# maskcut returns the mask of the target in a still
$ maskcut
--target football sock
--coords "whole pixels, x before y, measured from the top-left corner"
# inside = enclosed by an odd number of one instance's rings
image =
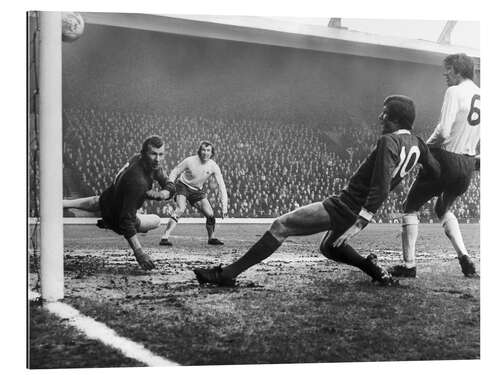
[[[468,255],[460,230],[458,221],[454,214],[448,211],[444,215],[441,221],[443,227],[447,236],[450,240],[458,256]]]
[[[168,221],[167,224],[166,229],[164,233],[161,238],[164,239],[168,239],[171,233],[175,227],[177,223],[177,221],[176,219],[171,217]]]
[[[214,233],[216,221],[214,216],[211,216],[206,218],[206,228],[208,235],[208,239],[212,238],[213,233]]]
[[[240,258],[233,263],[222,269],[222,277],[234,278],[247,269],[267,258],[271,255],[281,246],[281,242],[276,239],[269,231],[266,231],[264,235]]]
[[[353,266],[362,269],[366,274],[368,269],[367,267],[366,258],[360,255],[353,247],[349,245],[344,243],[344,244],[338,247],[334,247],[330,253],[333,260]]]
[[[407,268],[412,268],[416,266],[415,254],[416,252],[416,243],[418,235],[418,226],[419,222],[416,214],[405,214],[402,219],[402,241],[403,259],[405,264]]]

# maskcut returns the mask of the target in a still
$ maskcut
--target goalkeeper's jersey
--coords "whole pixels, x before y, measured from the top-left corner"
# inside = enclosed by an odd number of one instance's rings
[[[165,188],[167,181],[162,169],[151,170],[141,158],[140,155],[136,155],[119,170],[113,182],[100,196],[100,206],[102,216],[107,226],[116,232],[125,236],[125,238],[129,238],[136,234],[136,217],[137,211],[143,204],[146,198],[146,192],[152,188],[154,180],[158,181],[161,188]]]
[[[368,219],[373,215],[386,199],[390,191],[395,188],[417,163],[421,164],[437,177],[440,172],[439,164],[430,153],[425,143],[418,137],[413,135],[407,130],[402,129],[389,134],[385,134],[380,137],[374,150],[360,166],[350,180],[347,186],[340,194],[340,199],[356,213],[368,212]]]

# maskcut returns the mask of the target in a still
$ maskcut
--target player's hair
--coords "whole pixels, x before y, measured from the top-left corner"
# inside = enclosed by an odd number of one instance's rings
[[[197,153],[200,158],[201,158],[201,148],[204,147],[211,146],[212,152],[211,159],[215,154],[215,148],[213,144],[209,141],[208,140],[204,140],[200,142],[199,147]]]
[[[150,146],[155,148],[159,148],[164,145],[163,144],[163,140],[158,136],[155,135],[148,137],[143,143],[141,151],[141,154],[145,155],[148,151],[148,147]]]
[[[415,119],[415,106],[413,100],[409,97],[402,95],[391,95],[384,99],[384,104],[387,108],[388,121],[389,120],[399,124],[401,128],[411,130]]]
[[[453,54],[447,56],[444,60],[444,65],[454,68],[454,72],[460,74],[463,78],[467,78],[473,80],[474,76],[474,62],[472,58],[463,53]]]

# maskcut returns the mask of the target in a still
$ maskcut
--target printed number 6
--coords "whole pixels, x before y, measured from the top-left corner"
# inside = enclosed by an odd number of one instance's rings
[[[477,94],[472,97],[471,102],[469,114],[468,113],[467,119],[468,123],[472,126],[476,126],[480,124],[480,95]]]

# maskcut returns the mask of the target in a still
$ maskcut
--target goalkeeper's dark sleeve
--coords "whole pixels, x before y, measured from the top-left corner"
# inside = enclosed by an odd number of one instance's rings
[[[159,168],[161,169],[156,170],[154,174],[153,178],[159,183],[161,190],[166,190],[170,192],[170,196],[172,197],[175,193],[176,192],[175,187],[175,183],[172,182],[168,180],[168,179],[165,175],[163,168]]]
[[[165,184],[164,190],[166,190],[170,192],[170,197],[173,197],[175,195],[176,191],[175,183],[171,182],[172,181],[167,181],[166,186]]]
[[[175,184],[171,182],[167,182],[165,187],[160,191],[156,191],[152,189],[149,190],[145,192],[145,199],[152,200],[157,200],[159,201],[172,199],[175,194],[176,190],[175,188]],[[169,193],[168,199],[163,195],[164,191],[168,191]]]

